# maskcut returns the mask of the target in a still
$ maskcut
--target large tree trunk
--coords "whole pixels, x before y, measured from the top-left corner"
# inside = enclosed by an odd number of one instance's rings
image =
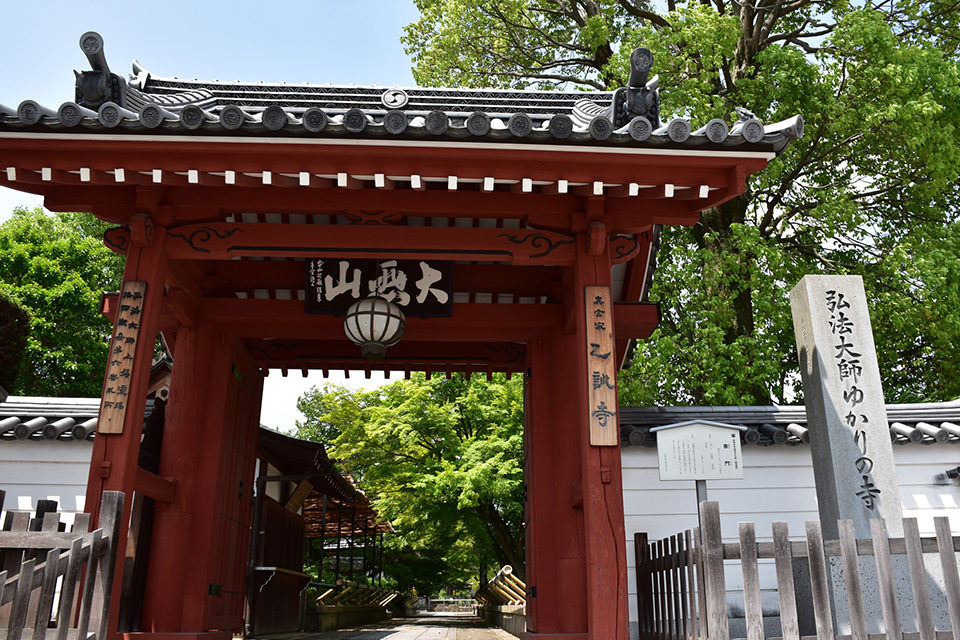
[[[525,579],[525,561],[524,550],[517,541],[523,539],[522,532],[513,532],[496,508],[489,504],[479,503],[477,511],[485,524],[494,542],[494,554],[500,564],[509,564],[521,580]]]

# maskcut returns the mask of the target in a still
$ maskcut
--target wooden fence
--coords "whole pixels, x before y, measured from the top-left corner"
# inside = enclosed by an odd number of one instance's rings
[[[746,639],[765,640],[761,601],[758,559],[774,559],[781,629],[778,637],[784,640],[801,640],[795,589],[794,558],[808,565],[816,636],[802,636],[822,640],[848,639],[853,640],[960,640],[960,582],[956,552],[960,550],[960,536],[952,536],[947,517],[935,518],[935,537],[920,537],[916,518],[903,519],[904,538],[889,538],[884,519],[871,520],[871,539],[855,539],[852,521],[839,520],[839,540],[823,540],[819,521],[807,521],[804,540],[790,540],[786,522],[772,523],[772,542],[757,542],[754,522],[739,523],[739,543],[722,543],[719,507],[715,501],[700,504],[701,527],[653,542],[643,533],[635,534],[640,640],[730,640],[724,561],[738,560],[742,572]],[[873,556],[878,584],[866,588],[878,588],[885,634],[868,634],[859,557]],[[918,629],[903,630],[891,562],[891,555],[906,555]],[[952,630],[934,628],[924,554],[937,554],[942,570],[942,589],[946,598]],[[839,558],[849,614],[850,635],[839,636],[835,633],[827,565],[831,557]]]
[[[89,514],[77,514],[71,532],[63,531],[57,511],[46,512],[38,523],[29,513],[8,512],[0,534],[0,620],[5,628],[0,629],[0,640],[102,640],[106,635],[117,538],[124,499],[122,492],[105,492],[101,504],[99,528],[89,531]],[[4,492],[0,491],[0,510],[3,505]]]

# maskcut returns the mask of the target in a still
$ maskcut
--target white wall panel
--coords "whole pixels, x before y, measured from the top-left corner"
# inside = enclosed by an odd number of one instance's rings
[[[809,446],[781,446],[767,447],[743,446],[744,480],[708,481],[708,497],[720,503],[722,533],[726,542],[737,541],[739,521],[755,522],[758,541],[770,541],[772,521],[786,521],[794,538],[803,538],[805,521],[818,518],[814,477]],[[694,482],[660,482],[658,473],[656,448],[626,447],[622,452],[624,499],[630,603],[631,632],[636,638],[636,581],[633,537],[635,532],[646,532],[651,540],[672,535],[697,526]],[[954,532],[960,532],[960,484],[954,481],[945,484],[942,473],[960,463],[960,454],[954,444],[928,446],[918,445],[893,446],[905,517],[917,517],[922,535],[932,535],[934,516],[949,516]],[[775,573],[772,561],[760,560],[759,571],[765,614],[773,612],[776,606]],[[731,562],[725,571],[731,614],[742,611],[742,576],[739,563]]]
[[[71,525],[75,513],[83,510],[92,446],[92,441],[7,440],[0,442],[0,488],[6,491],[4,510],[19,511],[35,511],[39,499],[54,499],[58,501],[58,509],[65,514],[61,519]]]

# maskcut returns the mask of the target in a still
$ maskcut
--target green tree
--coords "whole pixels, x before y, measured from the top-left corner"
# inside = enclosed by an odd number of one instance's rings
[[[736,106],[746,107],[768,123],[801,113],[807,122],[806,135],[750,180],[745,195],[704,213],[694,228],[666,229],[651,299],[661,303],[663,322],[649,341],[639,344],[632,369],[622,377],[621,401],[638,404],[685,403],[736,404],[787,400],[798,384],[787,292],[804,273],[862,273],[877,333],[890,339],[878,342],[889,400],[944,399],[956,394],[956,384],[930,361],[957,368],[957,311],[938,306],[951,320],[919,306],[952,298],[950,282],[940,276],[950,258],[909,260],[924,255],[948,256],[955,245],[960,147],[960,6],[943,0],[895,0],[861,3],[832,0],[779,1],[669,0],[663,5],[636,0],[417,0],[421,18],[407,27],[405,41],[419,83],[527,87],[566,84],[607,89],[625,84],[629,52],[640,44],[653,50],[662,93],[661,118],[692,115],[694,128],[715,117],[734,120]],[[913,277],[896,278],[892,269],[898,258]],[[898,339],[906,328],[912,339]]]
[[[88,214],[68,214],[46,215],[41,209],[31,210],[18,208],[12,217],[0,226],[0,294],[19,304],[30,314],[30,333],[22,366],[9,391],[16,394],[96,397],[100,394],[111,326],[98,312],[102,291],[119,289],[124,259],[105,247],[100,238],[105,225]]]
[[[308,418],[298,426],[297,437],[317,438],[325,434],[339,433],[332,443],[331,454],[356,475],[378,511],[393,524],[398,533],[392,539],[387,553],[396,560],[394,574],[403,587],[415,586],[420,592],[431,592],[442,585],[467,583],[479,567],[510,564],[522,571],[524,559],[522,493],[523,489],[522,380],[496,376],[491,383],[478,376],[468,381],[457,375],[448,380],[418,376],[370,391],[349,391],[331,384],[311,391],[298,404]]]

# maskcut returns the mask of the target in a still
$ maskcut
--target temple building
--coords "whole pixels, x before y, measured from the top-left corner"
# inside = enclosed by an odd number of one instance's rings
[[[645,48],[633,51],[628,85],[613,92],[482,90],[210,82],[155,76],[136,63],[129,79],[110,71],[99,34],[88,32],[79,41],[92,69],[77,73],[76,100],[57,106],[23,100],[16,109],[0,105],[0,185],[41,195],[50,211],[88,211],[114,225],[103,241],[126,258],[122,290],[103,300],[103,312],[115,323],[86,489],[85,509],[96,519],[103,491],[137,492],[154,500],[147,568],[136,621],[119,617],[133,595],[114,579],[109,636],[159,640],[169,635],[222,640],[241,629],[263,376],[272,371],[318,369],[482,375],[505,371],[526,376],[527,638],[618,640],[628,638],[628,545],[625,532],[616,377],[632,340],[647,338],[659,322],[658,307],[647,299],[660,226],[695,224],[700,212],[744,193],[748,176],[762,169],[804,129],[800,116],[769,125],[742,109],[735,123],[697,117],[662,119],[653,57]],[[138,467],[154,340],[159,332],[171,348],[174,362],[156,471]],[[124,530],[118,541],[117,575],[123,575],[127,540]]]

